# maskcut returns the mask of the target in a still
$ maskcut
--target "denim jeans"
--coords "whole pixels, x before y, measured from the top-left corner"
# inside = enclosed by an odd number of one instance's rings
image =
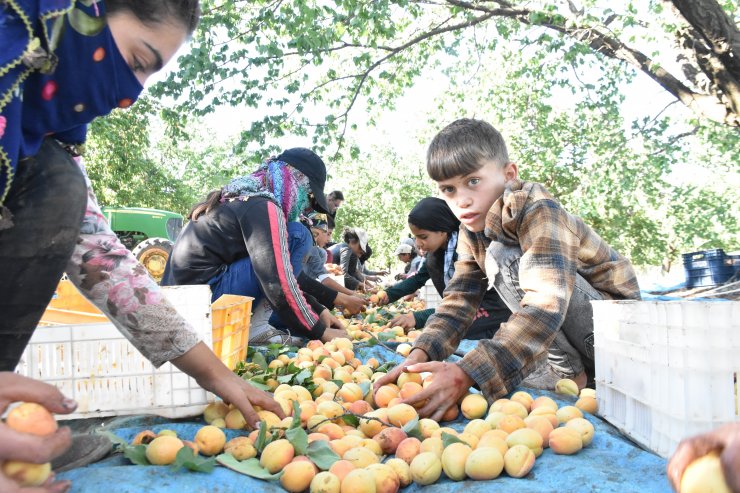
[[[46,139],[36,156],[25,159],[20,162],[4,205],[13,213],[13,226],[0,232],[0,371],[14,371],[30,338],[53,295],[76,245],[87,203],[87,187],[79,166],[55,140]]]
[[[556,336],[548,351],[548,361],[554,371],[564,377],[573,377],[584,371],[592,378],[594,365],[593,330],[593,311],[590,301],[603,299],[602,295],[581,276],[577,274],[574,288],[563,323],[558,329]],[[510,310],[515,313],[521,310],[521,302],[525,294],[519,284],[519,264],[522,254],[520,247],[507,246],[499,242],[493,242],[488,249],[486,259],[486,269],[488,273],[496,272],[494,279],[489,278],[489,282],[497,291]]]

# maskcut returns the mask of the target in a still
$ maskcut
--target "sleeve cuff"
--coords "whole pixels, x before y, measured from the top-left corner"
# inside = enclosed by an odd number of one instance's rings
[[[475,383],[489,402],[489,403],[508,394],[508,391],[503,382],[498,376],[495,369],[489,364],[484,363],[486,358],[482,360],[478,355],[478,349],[476,348],[456,363]]]
[[[423,332],[416,340],[413,347],[423,350],[428,356],[430,361],[441,361],[445,358],[441,351],[441,345],[436,342],[436,338],[430,334],[426,334]]]

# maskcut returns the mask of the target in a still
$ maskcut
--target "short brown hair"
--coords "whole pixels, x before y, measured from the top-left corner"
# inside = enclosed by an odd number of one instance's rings
[[[427,152],[427,172],[433,180],[439,181],[469,174],[481,168],[483,160],[492,160],[503,166],[509,162],[508,152],[502,135],[490,124],[482,120],[468,119],[459,119],[450,124],[439,132],[432,141]]]

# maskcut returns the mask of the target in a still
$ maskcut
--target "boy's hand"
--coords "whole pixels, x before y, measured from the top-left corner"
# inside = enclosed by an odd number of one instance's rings
[[[411,405],[426,401],[425,405],[417,411],[420,417],[429,417],[438,423],[451,406],[456,406],[459,399],[464,396],[475,382],[457,364],[445,362],[429,362],[427,363],[420,363],[407,367],[406,371],[413,373],[431,372],[434,376],[432,383],[425,389],[402,402]]]
[[[353,315],[359,313],[365,305],[369,302],[360,296],[350,295],[343,293],[338,293],[335,302],[336,305],[341,306],[349,311]]]
[[[395,367],[384,376],[377,380],[373,387],[374,394],[381,386],[391,383],[395,384],[398,378],[406,369],[409,366],[428,361],[428,357],[424,351],[415,348],[403,362]]]
[[[716,429],[710,432],[687,439],[681,442],[667,466],[668,478],[675,491],[680,491],[680,482],[685,470],[691,462],[715,450],[720,451],[720,458],[725,480],[731,491],[736,492],[740,491],[740,423],[732,423]]]

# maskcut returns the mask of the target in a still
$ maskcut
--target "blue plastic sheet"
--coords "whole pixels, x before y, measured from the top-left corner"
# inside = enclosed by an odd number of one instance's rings
[[[632,492],[650,493],[671,491],[665,475],[666,460],[641,449],[626,439],[613,427],[597,417],[587,416],[597,429],[592,444],[574,456],[558,456],[548,449],[537,460],[534,468],[527,477],[520,479],[510,478],[504,474],[492,481],[479,482],[473,481],[453,482],[443,476],[438,483],[423,487],[413,484],[401,491],[408,493],[447,493],[460,492],[473,493],[499,490],[536,493],[582,491],[619,493]],[[96,464],[59,474],[59,478],[73,480],[72,492],[173,492],[184,493],[195,492],[242,493],[246,491],[283,492],[278,482],[266,482],[242,475],[219,466],[211,473],[197,473],[184,470],[172,471],[168,466],[132,466],[123,456],[117,455]],[[139,431],[150,429],[156,432],[163,429],[175,430],[181,438],[191,440],[204,422],[172,422],[161,418],[136,417],[118,419],[105,427],[129,442]],[[401,356],[379,346],[357,349],[358,356],[362,361],[374,356],[380,361],[402,361]],[[546,392],[522,388],[535,396],[548,395],[557,401],[560,406],[573,404],[574,400]],[[461,431],[468,421],[461,417],[449,426]],[[463,352],[475,346],[475,341],[464,341],[460,348]],[[246,433],[233,430],[225,430],[228,438]]]

